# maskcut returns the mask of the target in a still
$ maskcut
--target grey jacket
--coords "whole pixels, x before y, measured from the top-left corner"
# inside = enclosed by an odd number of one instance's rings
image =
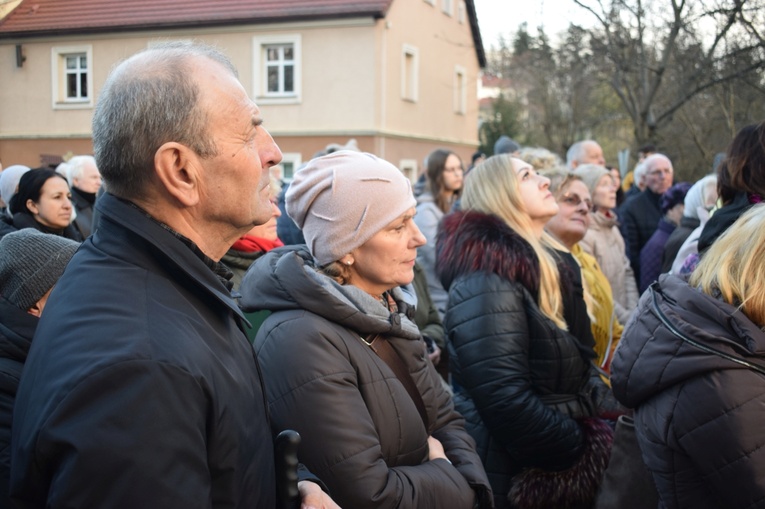
[[[241,289],[244,310],[269,309],[272,313],[259,330],[254,344],[268,385],[267,394],[273,423],[277,428],[288,427],[301,433],[300,459],[326,483],[334,500],[343,508],[472,508],[477,497],[490,505],[491,491],[474,444],[464,428],[464,422],[439,382],[438,374],[426,358],[424,344],[415,325],[406,317],[413,299],[398,288],[392,291],[401,312],[391,313],[375,299],[352,285],[342,286],[316,270],[313,259],[305,246],[289,246],[272,250],[257,261],[246,274]],[[431,427],[427,431],[414,403],[397,377],[362,339],[383,333],[406,365],[424,401]],[[441,460],[428,461],[428,435],[440,440],[451,463]]]
[[[439,313],[441,319],[443,321],[448,299],[448,293],[443,287],[436,273],[436,238],[439,224],[444,214],[437,206],[431,193],[427,192],[417,197],[417,212],[414,221],[427,240],[427,244],[418,249],[417,261],[425,273],[431,297]]]

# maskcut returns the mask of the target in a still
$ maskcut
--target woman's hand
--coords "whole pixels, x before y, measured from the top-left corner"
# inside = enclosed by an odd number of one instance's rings
[[[444,459],[449,461],[444,451],[442,444],[438,440],[431,436],[428,437],[429,455],[429,460],[432,461],[436,459]]]
[[[299,481],[298,487],[302,502],[301,509],[340,509],[340,507],[315,483],[308,481]]]

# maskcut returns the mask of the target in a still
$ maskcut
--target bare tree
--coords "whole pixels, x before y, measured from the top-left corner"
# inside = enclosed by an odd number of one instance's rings
[[[673,116],[694,97],[719,85],[750,76],[765,68],[765,40],[763,36],[765,9],[762,0],[572,0],[578,5],[592,14],[597,21],[597,28],[590,32],[593,52],[599,63],[599,71],[618,96],[633,124],[636,144],[658,141],[659,131],[673,121]]]

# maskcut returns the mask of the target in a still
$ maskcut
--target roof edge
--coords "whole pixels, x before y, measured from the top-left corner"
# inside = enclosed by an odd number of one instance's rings
[[[7,40],[28,39],[40,37],[105,34],[110,33],[130,33],[151,30],[169,30],[176,29],[228,27],[250,25],[263,25],[290,22],[296,22],[339,19],[366,18],[380,19],[387,15],[385,11],[375,10],[346,13],[334,13],[322,15],[294,15],[265,18],[240,18],[225,20],[190,20],[185,22],[151,23],[89,27],[80,27],[68,29],[56,29],[4,32],[0,31],[0,40]]]

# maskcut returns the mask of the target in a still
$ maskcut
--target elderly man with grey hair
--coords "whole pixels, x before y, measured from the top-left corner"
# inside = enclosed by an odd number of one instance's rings
[[[83,155],[72,157],[68,162],[68,172],[67,176],[72,195],[72,203],[76,211],[76,216],[74,224],[81,234],[83,238],[87,238],[92,232],[93,210],[97,194],[101,186],[101,176],[93,156]]]
[[[585,140],[574,143],[568,150],[566,156],[566,162],[568,170],[572,171],[578,166],[582,164],[595,164],[601,166],[605,166],[605,160],[601,146],[595,140]]]
[[[665,155],[656,153],[649,156],[642,163],[645,169],[645,189],[633,198],[625,202],[621,207],[618,214],[621,222],[621,231],[627,247],[627,253],[638,285],[640,285],[640,251],[656,230],[662,215],[660,206],[661,196],[672,186],[673,178],[673,167],[669,158]]]
[[[269,169],[281,161],[281,152],[264,126],[260,109],[249,99],[230,61],[217,50],[195,43],[166,43],[138,53],[117,66],[102,87],[92,121],[95,157],[108,190],[95,205],[101,215],[98,232],[83,243],[48,299],[20,383],[14,410],[11,497],[24,508],[271,508],[277,506],[273,438],[258,361],[244,332],[245,320],[231,291],[231,273],[219,260],[240,236],[272,216]],[[337,507],[305,471],[298,486],[305,508],[333,509]]]

